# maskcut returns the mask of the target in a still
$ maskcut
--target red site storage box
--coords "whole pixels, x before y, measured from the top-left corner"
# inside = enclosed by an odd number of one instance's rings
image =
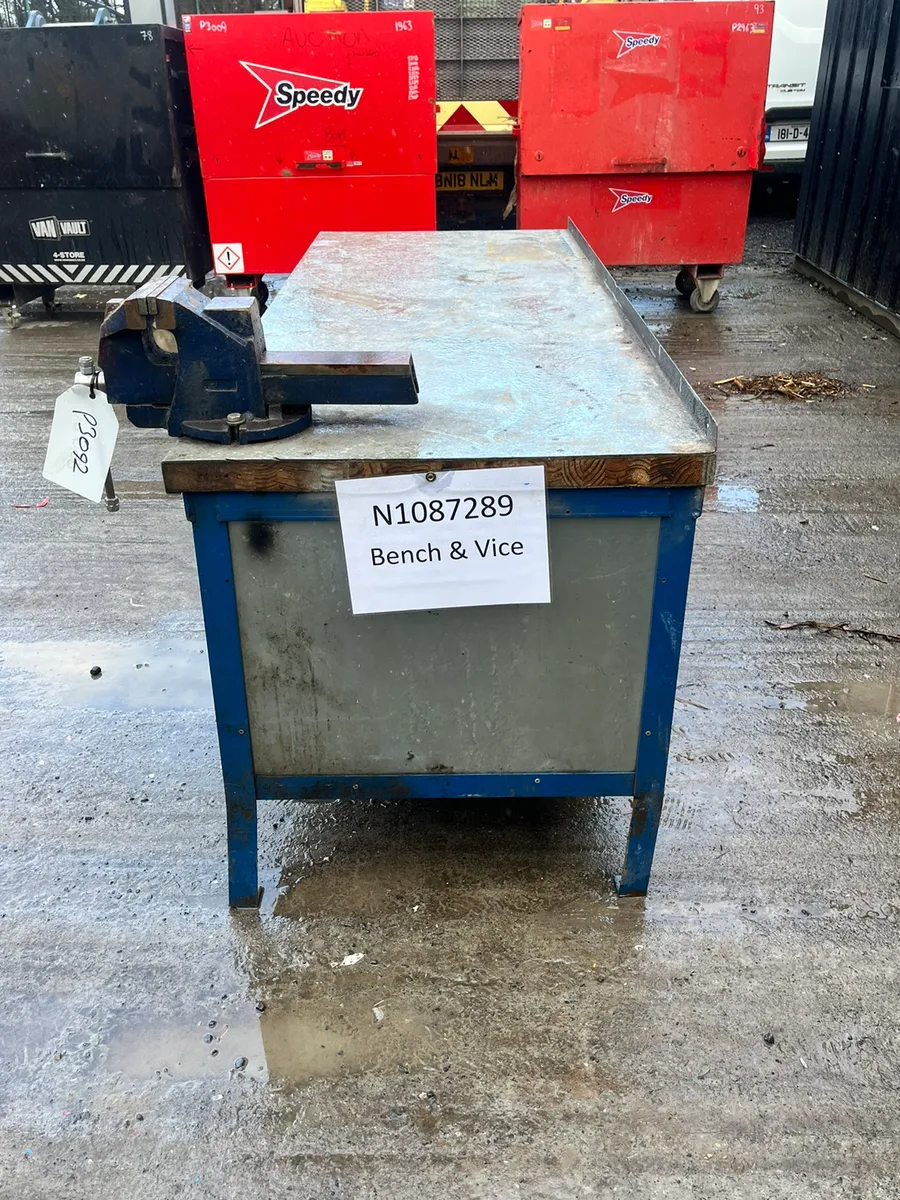
[[[766,90],[774,5],[766,0],[749,2],[681,0],[640,0],[631,4],[524,5],[520,20],[520,143],[517,203],[519,228],[565,228],[570,217],[606,265],[701,264],[719,267],[742,258],[752,173],[761,164]]]
[[[228,276],[292,271],[316,235],[321,231],[431,230],[436,224],[435,179],[436,166],[434,21],[432,12],[372,13],[331,12],[310,14],[279,13],[203,16],[187,14],[183,18],[189,73],[215,270]]]

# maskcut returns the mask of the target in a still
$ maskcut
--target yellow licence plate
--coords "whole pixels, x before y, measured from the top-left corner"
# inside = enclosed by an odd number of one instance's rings
[[[436,173],[436,191],[502,191],[504,184],[504,171],[476,170],[450,170]]]

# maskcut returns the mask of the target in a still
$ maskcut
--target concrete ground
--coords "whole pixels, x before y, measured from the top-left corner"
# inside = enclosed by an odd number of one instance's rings
[[[123,507],[114,515],[41,481],[53,397],[70,381],[78,354],[95,350],[100,300],[67,292],[60,316],[30,307],[20,329],[0,332],[0,387],[6,432],[0,515],[2,800],[0,804],[0,1197],[4,1200],[169,1200],[173,1197],[368,1200],[624,1197],[646,1200],[788,1200],[899,1197],[898,893],[900,645],[839,635],[770,630],[764,620],[817,618],[900,632],[900,346],[789,269],[789,221],[755,223],[748,264],[730,273],[718,314],[698,318],[676,299],[668,273],[631,274],[628,291],[720,420],[720,475],[699,525],[663,828],[648,900],[620,902],[611,891],[627,824],[623,802],[264,805],[261,852],[267,896],[259,916],[225,909],[224,812],[189,526],[158,480],[165,436],[123,427],[115,466]],[[825,371],[850,384],[846,396],[807,403],[724,397],[714,380],[786,369]],[[46,508],[13,508],[50,495]]]

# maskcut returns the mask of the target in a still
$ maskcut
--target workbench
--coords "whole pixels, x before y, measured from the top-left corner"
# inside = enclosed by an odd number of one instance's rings
[[[411,351],[420,388],[418,405],[315,408],[312,428],[283,440],[232,446],[180,439],[162,464],[166,490],[181,493],[193,526],[227,804],[230,904],[257,904],[257,804],[268,799],[629,796],[634,800],[619,894],[645,894],[659,825],[695,523],[714,468],[716,429],[710,414],[574,228],[565,231],[320,234],[263,319],[267,350]],[[547,489],[552,603],[352,615],[334,487],[335,480],[542,463]]]

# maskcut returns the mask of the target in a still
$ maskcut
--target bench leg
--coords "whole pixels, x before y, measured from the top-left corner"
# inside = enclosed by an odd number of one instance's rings
[[[634,798],[632,804],[632,814],[626,849],[625,861],[622,874],[617,880],[619,896],[645,896],[647,892],[663,803],[663,790],[650,791]]]
[[[255,797],[230,797],[226,795],[227,816],[228,878],[229,905],[233,908],[257,908],[259,903],[257,855],[257,803]]]

